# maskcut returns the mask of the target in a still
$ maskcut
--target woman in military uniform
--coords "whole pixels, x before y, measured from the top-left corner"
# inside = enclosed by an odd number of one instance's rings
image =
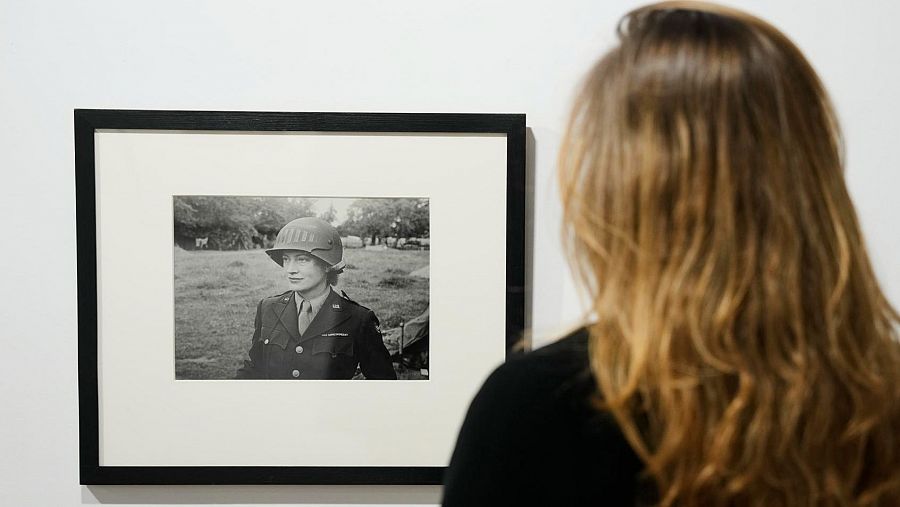
[[[236,374],[239,379],[352,379],[359,368],[366,379],[396,379],[390,356],[383,342],[378,320],[373,311],[335,292],[332,287],[344,267],[341,239],[336,229],[325,221],[311,216],[291,221],[280,230],[273,247],[265,252],[283,269],[290,287],[290,291],[261,300],[257,307],[254,332],[249,351],[249,358]]]

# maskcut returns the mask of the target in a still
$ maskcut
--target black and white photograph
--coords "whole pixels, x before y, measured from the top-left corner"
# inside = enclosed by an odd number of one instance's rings
[[[421,380],[429,379],[429,271],[430,243],[429,198],[408,198],[194,195],[177,195],[172,197],[174,234],[175,375],[178,380]]]
[[[465,411],[482,378],[503,362],[524,331],[525,117],[517,114],[104,110],[75,110],[78,217],[79,390],[81,481],[86,484],[363,484],[367,483],[434,484],[440,480]]]

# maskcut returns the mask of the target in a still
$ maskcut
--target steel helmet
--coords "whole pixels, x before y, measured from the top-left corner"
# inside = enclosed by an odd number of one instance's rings
[[[277,263],[283,266],[282,252],[286,250],[297,250],[306,252],[325,262],[329,267],[329,271],[341,272],[345,266],[342,257],[342,242],[337,229],[325,221],[315,217],[304,217],[290,221],[279,231],[273,247],[265,252]]]

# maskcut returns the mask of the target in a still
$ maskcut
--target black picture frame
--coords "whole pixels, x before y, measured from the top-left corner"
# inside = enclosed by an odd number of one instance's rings
[[[445,467],[221,466],[101,466],[99,414],[97,209],[95,171],[95,133],[100,129],[154,130],[179,130],[266,132],[289,131],[375,133],[482,133],[505,135],[507,140],[506,233],[506,354],[522,337],[525,325],[526,131],[525,114],[395,113],[200,111],[176,111],[76,109],[74,115],[78,300],[78,355],[80,462],[80,485],[163,484],[169,485],[356,484],[417,485],[440,484]]]

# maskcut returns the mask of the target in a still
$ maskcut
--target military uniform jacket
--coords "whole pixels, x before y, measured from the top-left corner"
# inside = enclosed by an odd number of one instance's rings
[[[299,332],[297,317],[298,311],[291,291],[261,300],[257,308],[254,333],[249,351],[249,358],[236,374],[239,379],[351,379],[359,367],[366,379],[396,379],[390,356],[383,342],[377,317],[371,310],[339,295],[329,288],[330,293],[302,336]]]

